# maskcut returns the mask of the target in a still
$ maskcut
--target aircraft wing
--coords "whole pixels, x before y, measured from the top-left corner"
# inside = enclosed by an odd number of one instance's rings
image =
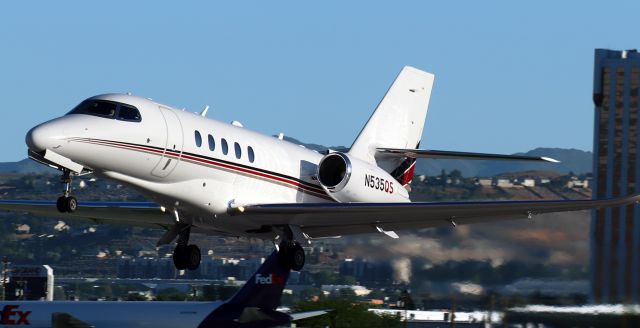
[[[245,206],[234,215],[250,217],[254,224],[262,226],[290,225],[297,226],[306,234],[312,238],[316,238],[375,232],[383,232],[392,237],[397,237],[393,231],[400,230],[418,229],[450,225],[478,223],[509,219],[526,218],[545,213],[594,209],[607,207],[628,205],[640,202],[640,194],[613,199],[595,200],[526,201],[446,202],[380,203],[327,203],[305,204],[270,204]]]
[[[173,224],[173,217],[169,214],[162,212],[159,205],[151,202],[79,202],[79,207],[74,213],[62,213],[58,212],[55,201],[13,200],[0,200],[0,210],[4,210],[29,213],[40,216],[64,219],[80,219],[89,220],[100,224],[104,223],[132,225],[136,226],[154,228],[166,228]]]

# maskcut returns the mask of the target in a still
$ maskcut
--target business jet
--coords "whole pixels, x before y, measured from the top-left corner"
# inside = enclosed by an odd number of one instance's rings
[[[176,268],[194,270],[200,265],[201,253],[197,245],[189,244],[190,232],[239,237],[258,238],[273,241],[281,260],[293,270],[301,270],[306,259],[303,246],[315,239],[365,233],[381,233],[393,238],[399,237],[396,231],[528,217],[543,213],[581,210],[629,204],[640,200],[639,195],[603,200],[465,202],[411,202],[409,192],[417,158],[538,161],[557,162],[551,158],[429,150],[419,148],[435,75],[410,67],[404,67],[348,151],[332,151],[322,154],[274,137],[254,132],[235,122],[228,124],[205,117],[208,107],[198,114],[172,108],[146,98],[125,94],[105,94],[88,98],[65,115],[34,127],[25,135],[30,158],[60,170],[64,187],[63,195],[55,201],[0,201],[0,209],[28,212],[38,215],[88,219],[98,223],[111,223],[160,228],[166,231],[156,244],[161,245],[177,242],[172,256]],[[85,173],[114,180],[138,190],[153,202],[140,203],[79,202],[71,194],[71,179]]]
[[[323,310],[294,313],[285,313],[276,310],[280,303],[281,296],[290,272],[289,268],[282,265],[278,259],[278,254],[275,250],[271,255],[237,293],[230,299],[226,301],[200,302],[135,302],[55,301],[51,302],[33,301],[0,301],[0,326],[5,327],[16,326],[43,327],[66,327],[87,328],[91,327],[116,328],[126,327],[141,328],[149,327],[160,328],[191,327],[195,328],[220,327],[265,327],[288,326],[293,321],[325,314]]]

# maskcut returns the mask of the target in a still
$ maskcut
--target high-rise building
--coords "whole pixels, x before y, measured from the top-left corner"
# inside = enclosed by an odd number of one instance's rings
[[[635,50],[620,51],[596,49],[595,56],[593,100],[595,105],[593,173],[594,177],[593,194],[595,198],[604,198],[617,197],[640,192],[640,171],[638,120],[640,76],[640,54]],[[640,207],[636,205],[624,206],[593,211],[591,230],[591,279],[592,283],[591,296],[595,303],[637,303],[640,299],[640,248]]]

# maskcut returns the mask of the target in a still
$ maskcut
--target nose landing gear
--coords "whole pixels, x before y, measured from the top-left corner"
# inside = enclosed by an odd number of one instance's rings
[[[63,196],[62,196],[57,199],[56,206],[59,212],[64,213],[71,213],[75,211],[78,206],[76,197],[70,196],[71,190],[71,181],[72,179],[70,171],[65,169],[63,171],[63,175],[61,180],[64,186]]]

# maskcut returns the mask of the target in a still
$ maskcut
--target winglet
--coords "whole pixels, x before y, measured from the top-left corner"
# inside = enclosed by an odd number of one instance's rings
[[[554,163],[560,163],[560,161],[549,157],[541,157],[542,160]]]

